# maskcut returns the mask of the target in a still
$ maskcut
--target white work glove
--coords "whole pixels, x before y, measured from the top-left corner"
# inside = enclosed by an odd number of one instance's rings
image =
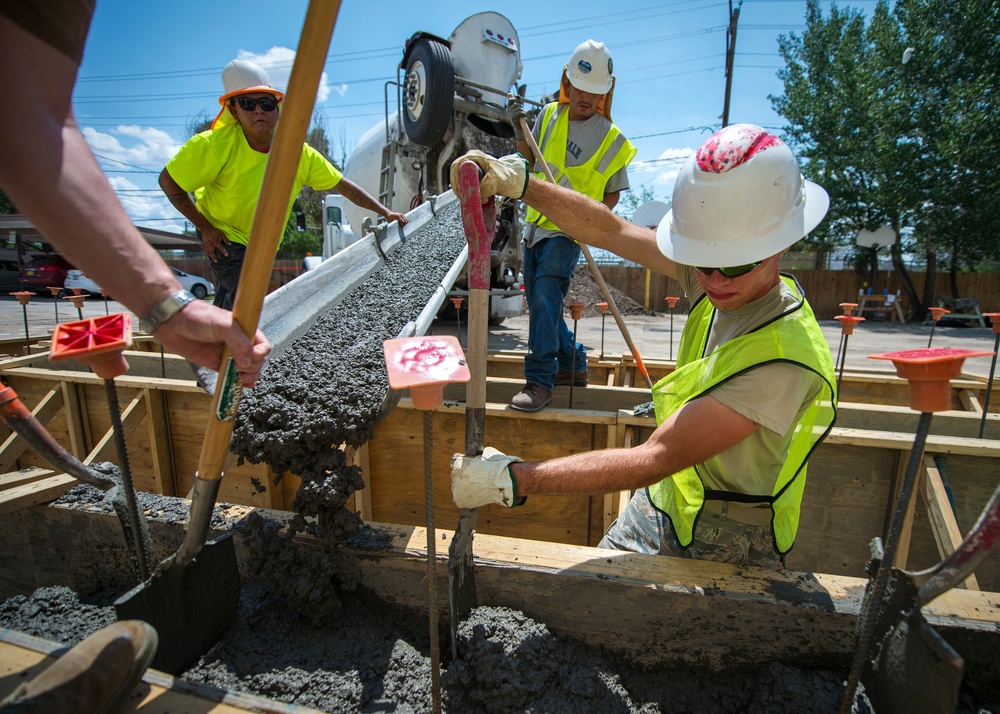
[[[519,154],[510,155],[499,158],[495,158],[479,150],[471,150],[464,155],[459,157],[451,164],[450,175],[452,188],[457,190],[459,179],[458,173],[461,162],[472,161],[478,165],[484,174],[480,179],[480,187],[481,197],[486,199],[495,194],[517,199],[524,195],[529,177],[527,160]]]
[[[491,447],[487,447],[481,456],[468,456],[461,454],[455,454],[452,459],[452,493],[455,504],[462,509],[475,508],[489,504],[499,504],[509,507],[520,505],[516,492],[516,483],[510,470],[510,463],[523,462],[520,458],[506,455]]]
[[[522,118],[526,120],[526,113],[524,107],[524,98],[516,95],[508,97],[506,108],[506,113],[514,131],[515,137],[518,141],[525,141],[526,139],[521,122]]]

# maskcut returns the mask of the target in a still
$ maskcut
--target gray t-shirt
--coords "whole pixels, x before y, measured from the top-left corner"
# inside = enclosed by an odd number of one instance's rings
[[[590,160],[601,145],[612,124],[608,119],[597,111],[590,117],[581,121],[568,121],[567,144],[564,165],[568,167],[580,166]],[[608,178],[605,188],[605,194],[628,189],[630,186],[626,166]],[[531,225],[527,225],[525,231],[526,242],[529,247],[536,244],[545,238],[555,235],[565,235],[565,233]],[[541,113],[531,130],[536,142],[540,144],[541,118]],[[543,171],[540,163],[536,160],[532,171]]]
[[[719,402],[762,426],[749,437],[697,466],[706,487],[758,495],[771,494],[778,475],[785,460],[794,425],[822,388],[822,379],[812,371],[787,363],[773,363],[754,368],[720,385],[709,394]],[[753,331],[793,307],[799,299],[780,281],[764,296],[731,313],[718,311],[709,335],[705,354],[712,353],[725,342]],[[678,279],[693,305],[704,293],[699,284],[693,267],[678,265]]]

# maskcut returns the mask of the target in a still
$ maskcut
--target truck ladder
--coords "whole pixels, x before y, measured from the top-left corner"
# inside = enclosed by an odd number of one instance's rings
[[[385,206],[391,210],[394,210],[393,202],[394,194],[394,180],[397,148],[398,144],[396,141],[391,141],[383,148],[382,155],[382,164],[380,174],[380,185],[378,199]]]

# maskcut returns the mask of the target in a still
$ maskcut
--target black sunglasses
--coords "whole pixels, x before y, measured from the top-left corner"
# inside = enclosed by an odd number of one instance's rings
[[[266,97],[256,98],[240,96],[235,98],[240,107],[246,111],[254,111],[255,107],[259,104],[263,112],[269,112],[274,111],[277,107],[277,100],[273,97]]]
[[[710,277],[714,271],[717,271],[727,278],[734,278],[742,276],[754,270],[762,264],[762,262],[757,262],[749,264],[722,268],[694,267],[695,269],[705,277]]]

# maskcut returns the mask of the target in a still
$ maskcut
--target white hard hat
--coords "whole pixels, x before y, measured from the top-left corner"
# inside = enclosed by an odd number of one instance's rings
[[[579,45],[574,51],[568,64],[564,67],[564,71],[569,81],[576,89],[593,94],[605,94],[611,90],[613,82],[613,64],[610,52],[603,43],[591,40],[587,40]]]
[[[735,123],[716,132],[686,161],[674,184],[672,210],[664,216],[657,229],[657,245],[664,255],[680,264],[725,267],[748,264],[776,255],[805,236],[821,222],[829,206],[829,196],[819,185],[803,179],[795,156],[785,143],[759,126]]]
[[[284,93],[274,88],[266,71],[253,62],[243,59],[236,59],[227,64],[224,68],[222,74],[224,92],[219,98],[220,105],[225,105],[226,101],[236,95],[253,92],[269,92],[275,95],[279,100],[283,100]]]

